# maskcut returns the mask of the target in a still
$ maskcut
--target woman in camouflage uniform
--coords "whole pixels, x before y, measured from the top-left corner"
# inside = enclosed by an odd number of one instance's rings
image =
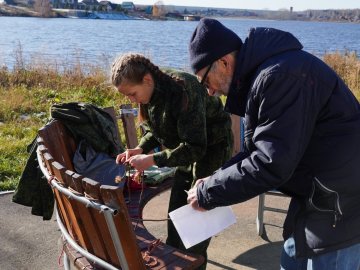
[[[140,108],[140,120],[144,128],[145,132],[138,146],[134,149],[129,149],[125,152],[117,156],[117,163],[129,162],[137,171],[142,171],[153,165],[176,167],[174,183],[171,192],[168,213],[187,203],[187,195],[184,191],[190,188],[196,180],[210,175],[231,157],[232,143],[231,121],[229,114],[223,111],[222,101],[216,97],[212,97],[207,94],[206,88],[199,83],[196,77],[187,73],[173,70],[161,70],[142,55],[136,54],[124,54],[115,60],[112,66],[112,82],[119,92],[128,97],[131,102],[138,103]],[[171,221],[169,219],[167,244],[185,250],[183,245]],[[209,239],[187,250],[194,253],[200,254],[207,258],[206,251],[211,239]],[[147,154],[153,149],[159,146],[164,146],[162,151],[155,153]],[[204,264],[200,269],[206,269],[206,260]]]

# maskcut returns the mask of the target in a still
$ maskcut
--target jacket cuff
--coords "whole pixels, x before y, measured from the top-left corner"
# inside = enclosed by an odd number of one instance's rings
[[[204,182],[202,182],[197,188],[197,195],[198,205],[202,208],[207,209],[205,210],[210,210],[216,207],[212,205],[210,199],[209,199],[206,186]]]
[[[197,193],[198,200],[199,206],[203,208],[208,210],[212,209],[216,207],[225,206],[238,202],[238,195],[236,192],[236,198],[231,197],[234,196],[228,192],[231,188],[235,188],[232,184],[230,188],[229,186],[232,183],[226,183],[228,179],[236,179],[236,169],[233,164],[233,166],[223,169],[220,168],[211,175],[210,178],[203,182],[198,186]]]
[[[153,158],[155,163],[158,167],[163,167],[167,166],[166,162],[167,158],[167,156],[165,152],[163,151],[158,152],[153,154]]]
[[[143,154],[147,154],[159,145],[153,138],[143,137],[140,141],[138,145],[138,147],[142,148],[143,150]]]

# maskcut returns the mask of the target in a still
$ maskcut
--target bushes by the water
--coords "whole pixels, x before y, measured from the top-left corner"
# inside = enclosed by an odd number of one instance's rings
[[[360,100],[360,60],[356,52],[347,52],[344,54],[337,52],[338,53],[326,54],[324,56],[324,61],[336,71],[354,93],[358,100]]]

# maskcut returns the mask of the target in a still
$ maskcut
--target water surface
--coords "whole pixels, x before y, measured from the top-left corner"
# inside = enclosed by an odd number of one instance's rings
[[[55,61],[62,64],[71,64],[77,61],[84,63],[92,63],[102,66],[108,67],[116,55],[129,51],[142,53],[149,57],[157,64],[161,66],[170,66],[178,68],[188,69],[188,57],[187,48],[190,37],[198,22],[180,21],[153,21],[131,20],[102,20],[80,19],[53,19],[10,17],[0,17],[0,63],[12,68],[19,54],[19,49],[21,45],[22,57],[28,62],[33,62],[37,60],[48,61]],[[243,19],[228,19],[220,18],[221,22],[234,31],[244,40],[250,27],[272,27],[291,32],[300,40],[306,50],[319,56],[326,52],[343,51],[360,51],[360,25],[348,23],[286,21],[253,20]]]

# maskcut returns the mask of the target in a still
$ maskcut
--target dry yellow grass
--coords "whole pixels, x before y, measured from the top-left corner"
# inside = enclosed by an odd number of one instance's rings
[[[49,109],[53,103],[68,102],[87,102],[102,107],[112,106],[116,107],[120,104],[129,103],[128,99],[115,92],[108,79],[107,71],[95,66],[91,66],[78,62],[71,66],[61,64],[48,61],[34,61],[30,64],[24,62],[20,44],[16,54],[16,63],[13,70],[9,70],[5,67],[0,68],[0,147],[1,152],[0,159],[0,190],[15,189],[27,157],[26,145],[30,143],[41,126],[46,123],[49,113]],[[360,101],[360,61],[356,54],[351,52],[343,54],[337,53],[324,55],[325,62],[333,68],[343,79]]]
[[[360,99],[360,60],[355,52],[347,52],[344,54],[337,52],[336,53],[328,54],[324,55],[324,61],[335,70],[348,86],[352,91],[359,101]]]

